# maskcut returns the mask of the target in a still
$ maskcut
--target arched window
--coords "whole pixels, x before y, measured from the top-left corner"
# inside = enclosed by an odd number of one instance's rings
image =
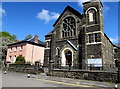
[[[97,22],[97,9],[95,7],[91,7],[86,10],[87,20],[88,24],[96,24]]]
[[[63,21],[63,25],[62,36],[63,38],[75,36],[76,34],[76,28],[75,19],[73,17],[69,16],[70,17],[66,17]]]
[[[89,12],[89,22],[93,22],[93,12]]]
[[[94,10],[89,10],[88,12],[88,16],[89,22],[96,22],[96,14]]]
[[[56,54],[58,57],[60,52],[59,48],[56,48]]]

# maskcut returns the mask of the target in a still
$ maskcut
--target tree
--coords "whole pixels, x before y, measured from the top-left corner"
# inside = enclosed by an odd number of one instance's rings
[[[17,36],[16,35],[12,35],[12,38],[14,41],[17,40]]]
[[[25,64],[25,59],[22,55],[18,55],[20,56],[17,56],[15,63],[18,64]]]
[[[25,37],[25,39],[32,38],[32,35],[29,34],[29,35]]]
[[[1,31],[0,34],[0,60],[4,61],[6,59],[7,49],[7,45],[11,43],[15,42],[15,37],[18,38],[14,35],[11,35],[11,34],[5,31]]]

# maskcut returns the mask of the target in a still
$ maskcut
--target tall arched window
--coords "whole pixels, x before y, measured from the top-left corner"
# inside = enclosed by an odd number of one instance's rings
[[[88,18],[89,22],[96,22],[96,14],[95,10],[92,9],[88,11]]]
[[[63,25],[62,36],[63,38],[75,36],[76,34],[76,28],[75,19],[73,17],[69,16],[70,17],[66,17],[63,21]]]
[[[89,22],[93,22],[93,12],[89,12]]]
[[[60,53],[60,49],[58,48],[56,48],[56,54],[58,57]]]
[[[86,10],[87,20],[88,24],[96,24],[97,22],[97,9],[95,7],[91,7]]]

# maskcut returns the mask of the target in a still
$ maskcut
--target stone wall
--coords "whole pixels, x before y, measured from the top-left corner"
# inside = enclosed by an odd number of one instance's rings
[[[70,70],[72,71],[64,70],[53,70],[52,72],[52,76],[61,77],[69,78],[80,79],[90,80],[97,81],[112,82],[116,82],[117,80],[117,72],[113,72],[103,71],[83,71],[77,70],[79,71],[73,70],[74,71]]]
[[[34,65],[31,66],[30,64],[10,64],[9,67],[3,69],[7,69],[8,71],[19,72],[24,73],[37,74],[45,72],[44,71],[42,67],[38,67]]]

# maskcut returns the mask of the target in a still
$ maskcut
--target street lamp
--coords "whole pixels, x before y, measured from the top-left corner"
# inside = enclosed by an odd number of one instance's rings
[[[94,64],[90,63],[90,70],[92,70],[93,65]],[[94,56],[95,55],[91,55],[91,61],[92,59]]]
[[[119,62],[117,58],[115,61],[115,64],[117,68],[117,83],[119,83],[120,82],[120,78],[119,74],[120,70],[120,60]]]
[[[119,62],[117,58],[115,61],[115,64],[117,68],[117,80],[115,85],[115,89],[118,89],[118,87],[117,83],[120,83],[120,60]]]

